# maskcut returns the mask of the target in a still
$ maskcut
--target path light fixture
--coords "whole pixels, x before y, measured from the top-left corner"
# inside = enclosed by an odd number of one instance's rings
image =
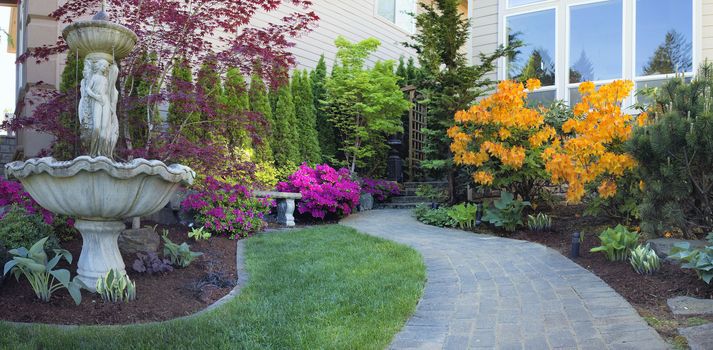
[[[573,258],[577,258],[579,257],[580,245],[580,233],[578,232],[574,232],[572,236],[572,241],[571,246],[570,257]]]

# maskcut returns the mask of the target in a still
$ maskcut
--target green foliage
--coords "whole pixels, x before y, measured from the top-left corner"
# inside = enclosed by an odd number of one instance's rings
[[[164,256],[170,260],[172,265],[177,266],[184,268],[190,265],[191,262],[196,258],[204,254],[200,252],[194,252],[190,251],[189,245],[185,242],[179,245],[171,241],[168,236],[168,232],[164,232],[163,236],[164,246]]]
[[[292,87],[292,92],[296,115],[298,139],[297,138],[300,154],[300,160],[305,161],[311,164],[316,164],[321,162],[321,154],[316,123],[316,109],[314,105],[314,96],[308,72],[296,70],[293,74]]]
[[[713,279],[713,245],[709,245],[702,249],[692,249],[689,242],[675,243],[668,258],[679,260],[683,263],[680,267],[695,270],[700,279],[702,279],[705,283],[710,284]]]
[[[230,118],[226,120],[228,132],[228,146],[232,149],[236,147],[245,148],[250,148],[252,143],[250,138],[244,127],[236,118],[245,114],[250,109],[250,103],[247,90],[247,85],[241,71],[237,68],[231,68],[227,71],[223,86],[221,100],[224,110],[225,115]]]
[[[48,257],[44,249],[45,244],[49,238],[46,237],[33,244],[29,250],[24,247],[13,249],[8,252],[14,257],[5,264],[3,275],[12,272],[15,278],[19,281],[20,276],[24,276],[30,284],[38,299],[48,303],[53,293],[62,288],[67,289],[75,304],[79,305],[81,302],[81,295],[80,290],[85,285],[76,277],[70,281],[70,272],[65,269],[54,269],[58,262],[63,258],[71,264],[72,260],[72,256],[68,251],[60,249],[54,249],[54,257],[48,261]]]
[[[132,75],[127,78],[127,84],[132,87],[130,90],[130,96],[124,100],[127,104],[125,116],[126,120],[119,121],[123,124],[119,131],[121,139],[126,141],[127,147],[133,149],[145,147],[149,136],[149,122],[156,126],[162,123],[161,117],[155,105],[146,101],[147,96],[153,95],[157,93],[158,76],[156,76],[157,68],[157,54],[154,52],[149,53],[143,52],[137,64],[141,69],[134,70]],[[187,67],[182,66],[175,68],[185,82],[191,82],[190,70],[186,71]],[[187,104],[182,101],[172,108],[169,106],[169,113],[177,113],[176,106],[184,106]],[[172,86],[174,91],[180,89],[176,86]],[[172,78],[179,78],[175,76]]]
[[[193,112],[185,112],[192,110],[196,102],[195,97],[192,93],[186,93],[186,88],[192,88],[193,77],[192,70],[188,62],[184,58],[179,58],[173,64],[171,82],[169,85],[169,89],[172,94],[184,94],[185,98],[173,101],[169,106],[167,119],[169,126],[174,133],[179,133],[192,141],[197,141],[200,130],[200,114]]]
[[[393,61],[377,62],[371,70],[364,67],[365,60],[381,45],[377,39],[370,38],[358,43],[352,43],[340,36],[335,41],[338,62],[333,69],[332,76],[326,83],[327,94],[323,107],[324,112],[329,114],[330,120],[338,130],[342,141],[340,149],[344,156],[343,162],[353,173],[358,168],[364,168],[370,162],[374,162],[379,150],[388,147],[383,140],[387,135],[402,131],[401,116],[410,106],[397,84],[398,79],[393,72]]]
[[[101,297],[103,301],[116,303],[117,302],[128,302],[136,299],[136,287],[135,282],[131,281],[127,275],[126,275],[112,269],[103,276],[99,277],[96,284],[96,291]]]
[[[698,75],[692,82],[686,83],[683,78],[676,78],[659,88],[655,96],[655,102],[650,108],[651,122],[643,127],[635,128],[631,139],[628,144],[629,151],[638,162],[639,175],[643,181],[643,199],[639,207],[642,231],[652,234],[660,235],[664,232],[677,228],[693,237],[692,231],[698,227],[708,230],[713,229],[713,109],[713,64],[707,63],[702,65]]]
[[[450,218],[457,223],[458,227],[462,229],[469,229],[474,227],[476,221],[477,205],[470,203],[461,203],[451,207],[447,209],[447,213]]]
[[[609,228],[600,233],[599,237],[601,245],[590,250],[592,252],[604,252],[608,260],[613,261],[624,261],[629,257],[631,250],[635,248],[638,244],[639,238],[639,234],[635,232],[631,232],[625,227],[621,225],[618,225],[614,228]]]
[[[444,202],[448,197],[448,196],[445,190],[441,188],[437,188],[433,186],[426,184],[422,184],[424,185],[419,185],[416,191],[416,195],[427,199],[433,203],[437,203]]]
[[[457,225],[457,222],[450,216],[448,212],[448,208],[442,207],[433,209],[425,205],[419,205],[414,209],[414,213],[418,221],[419,221],[425,224],[430,225],[441,227],[453,227]]]
[[[206,228],[202,226],[200,227],[193,227],[188,233],[188,237],[193,239],[197,241],[202,240],[206,240],[210,238],[211,238],[211,233],[208,231],[204,229]]]
[[[430,169],[434,176],[440,178],[448,174],[449,182],[453,183],[456,169],[453,164],[450,146],[451,141],[445,131],[453,125],[453,116],[456,111],[467,109],[479,97],[483,96],[491,89],[494,82],[486,77],[496,68],[497,60],[510,54],[516,49],[518,45],[513,45],[506,48],[500,47],[490,54],[480,54],[477,60],[480,64],[471,66],[462,47],[468,42],[470,30],[470,22],[459,10],[460,0],[436,0],[430,3],[420,2],[421,9],[415,17],[417,30],[410,43],[404,45],[416,49],[420,66],[416,87],[424,96],[423,103],[427,106],[429,117],[428,127],[424,131],[427,140],[424,149],[427,160],[421,164],[425,168]]]
[[[322,103],[326,98],[326,93],[327,69],[324,55],[321,55],[320,59],[315,69],[310,73],[310,77],[313,93],[314,102],[319,143],[324,161],[332,161],[336,159],[338,146],[335,127],[329,119],[329,115],[322,109]]]
[[[201,124],[212,123],[224,124],[224,121],[214,119],[221,117],[221,101],[223,94],[220,73],[218,72],[217,61],[214,55],[209,55],[202,64],[197,74],[196,85],[196,93],[203,101],[201,108],[208,108],[211,112],[204,114],[200,113],[200,120]],[[198,124],[195,130],[202,139],[208,138],[215,139],[214,133],[207,133],[204,125]]]
[[[249,111],[260,114],[265,119],[265,125],[257,125],[256,133],[262,137],[261,143],[255,146],[255,157],[258,162],[270,162],[274,160],[274,156],[272,152],[273,134],[274,122],[273,115],[268,96],[267,88],[259,74],[256,73],[251,76],[250,88],[248,93],[249,101]]]
[[[530,202],[515,199],[513,194],[502,190],[500,198],[493,202],[493,207],[485,207],[485,214],[482,218],[483,221],[488,222],[497,227],[501,227],[510,232],[514,232],[518,227],[523,225],[522,214],[525,207],[530,206]]]
[[[274,115],[273,116],[274,121],[273,128],[273,137],[271,145],[276,164],[279,167],[284,166],[291,162],[292,163],[301,164],[301,159],[299,145],[299,138],[297,126],[297,119],[295,113],[295,106],[292,97],[291,89],[289,83],[279,87],[276,94],[277,98]]]
[[[530,230],[536,232],[543,232],[551,230],[552,222],[551,217],[544,213],[541,212],[536,215],[528,215],[527,220],[527,225]]]
[[[545,124],[553,127],[556,131],[558,135],[563,135],[562,125],[568,120],[574,118],[574,114],[572,108],[563,100],[555,100],[545,109],[543,114],[544,116]]]
[[[0,246],[4,246],[8,250],[13,248],[26,247],[31,245],[44,237],[48,237],[47,243],[48,249],[54,249],[59,248],[58,240],[55,235],[53,227],[47,224],[40,214],[30,214],[23,208],[14,204],[5,215],[0,220]],[[0,261],[4,260],[4,256],[0,256]]]
[[[629,261],[635,271],[639,274],[643,274],[650,275],[656,272],[660,269],[661,264],[659,258],[653,249],[652,250],[648,244],[646,245],[639,245],[631,251]]]
[[[59,89],[60,93],[65,94],[71,99],[78,102],[80,97],[78,87],[83,76],[83,69],[84,63],[83,59],[77,59],[75,55],[67,54],[66,64],[60,78],[60,84]],[[70,160],[76,157],[79,153],[78,144],[72,142],[72,138],[64,138],[56,140],[52,148],[52,156],[59,160]],[[79,135],[79,119],[75,108],[71,108],[70,110],[59,114],[58,121],[62,126],[76,135]]]

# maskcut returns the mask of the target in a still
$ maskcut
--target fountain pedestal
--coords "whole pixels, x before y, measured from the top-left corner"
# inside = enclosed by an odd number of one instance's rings
[[[121,221],[99,221],[77,220],[74,225],[81,233],[83,241],[82,251],[78,263],[78,268],[77,273],[84,284],[88,287],[95,287],[97,279],[104,275],[112,269],[125,275],[125,266],[122,257],[118,248],[117,240],[119,235],[125,228],[125,224]]]

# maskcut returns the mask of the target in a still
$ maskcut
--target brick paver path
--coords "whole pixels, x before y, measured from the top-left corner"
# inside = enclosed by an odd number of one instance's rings
[[[418,223],[407,210],[375,210],[350,216],[341,222],[362,232],[409,245],[422,253],[427,269],[427,281],[423,295],[414,314],[390,345],[394,349],[416,348],[421,349],[612,349],[666,349],[667,345],[654,329],[650,327],[625,300],[595,275],[553,250],[538,244],[430,226]]]

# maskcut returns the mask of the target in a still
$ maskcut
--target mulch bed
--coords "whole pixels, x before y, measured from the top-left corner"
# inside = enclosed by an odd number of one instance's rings
[[[225,281],[232,284],[237,280],[236,261],[236,242],[222,237],[212,238],[206,241],[195,242],[187,237],[187,229],[181,225],[167,226],[159,225],[156,229],[160,235],[163,229],[168,229],[170,239],[178,244],[187,241],[193,251],[203,252],[204,255],[196,259],[189,267],[161,275],[139,274],[130,269],[136,256],[123,254],[128,275],[137,285],[137,300],[127,303],[105,303],[98,295],[83,291],[81,304],[77,306],[65,290],[60,290],[54,294],[50,303],[44,303],[37,299],[28,282],[21,278],[19,283],[11,276],[5,279],[0,289],[0,319],[8,321],[72,325],[119,324],[141,323],[161,321],[192,314],[206,307],[226,295],[232,290],[232,286],[217,287],[209,281]],[[59,266],[69,269],[74,277],[83,239],[78,235],[76,239],[63,243],[62,247],[72,253],[74,260],[72,266]],[[162,257],[163,243],[158,251]]]

